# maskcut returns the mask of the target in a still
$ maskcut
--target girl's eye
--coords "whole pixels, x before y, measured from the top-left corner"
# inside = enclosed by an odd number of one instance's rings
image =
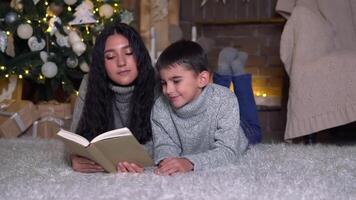
[[[115,56],[112,54],[106,54],[105,57],[105,59],[110,60],[114,58]]]
[[[160,83],[162,86],[166,85],[166,82],[165,81],[161,81]]]
[[[126,55],[133,55],[133,52],[131,51],[127,52],[126,51]]]

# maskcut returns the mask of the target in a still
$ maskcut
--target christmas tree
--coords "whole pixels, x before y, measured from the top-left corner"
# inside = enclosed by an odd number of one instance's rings
[[[122,8],[119,0],[99,0],[95,1],[87,0],[13,0],[0,3],[0,79],[7,78],[12,75],[18,76],[18,78],[27,80],[38,85],[38,89],[42,95],[42,100],[49,100],[53,98],[53,92],[60,89],[69,94],[75,91],[74,82],[80,80],[84,74],[89,71],[90,58],[95,39],[105,25],[119,21],[130,24],[133,19],[132,13]]]

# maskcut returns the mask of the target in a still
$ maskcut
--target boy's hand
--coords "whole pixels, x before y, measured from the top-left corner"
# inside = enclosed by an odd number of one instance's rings
[[[123,162],[119,162],[117,165],[117,171],[122,172],[140,173],[142,173],[144,170],[144,168],[140,166],[133,163]]]
[[[193,165],[188,159],[184,158],[181,158],[173,157],[171,158],[167,158],[161,161],[158,167],[155,171],[156,174],[161,175],[175,175],[176,173],[192,171],[193,169]]]
[[[75,155],[72,154],[70,157],[72,165],[73,170],[76,171],[84,173],[90,173],[99,172],[103,172],[104,170],[101,166],[97,164],[93,161],[83,157]]]

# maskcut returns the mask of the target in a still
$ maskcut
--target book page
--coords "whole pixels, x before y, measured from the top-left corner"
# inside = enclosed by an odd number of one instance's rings
[[[94,143],[101,140],[117,137],[124,136],[132,135],[131,131],[127,128],[119,128],[121,129],[117,129],[110,131],[106,132],[97,136],[93,139],[92,139],[91,143]]]
[[[62,129],[56,134],[62,137],[75,142],[81,145],[86,147],[87,146],[89,145],[89,141],[85,138],[81,136],[71,132],[67,131],[63,129]]]

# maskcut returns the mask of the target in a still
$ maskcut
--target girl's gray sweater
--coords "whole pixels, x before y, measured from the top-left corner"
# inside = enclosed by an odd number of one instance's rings
[[[239,111],[238,101],[235,95],[226,88],[215,84],[208,84],[204,89],[200,96],[192,102],[178,109],[171,107],[168,101],[164,96],[160,96],[155,103],[151,115],[151,119],[153,132],[154,154],[154,159],[157,165],[162,160],[169,157],[183,157],[189,159],[194,165],[194,170],[200,170],[217,167],[225,164],[235,162],[240,155],[246,150],[248,142],[240,126]]]

